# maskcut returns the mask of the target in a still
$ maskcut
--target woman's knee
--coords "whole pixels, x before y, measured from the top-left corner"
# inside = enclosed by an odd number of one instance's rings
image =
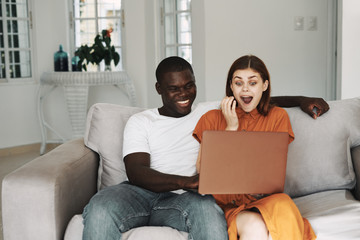
[[[268,236],[268,230],[266,226],[265,222],[260,213],[251,211],[241,211],[236,217],[236,223],[237,229],[239,236],[253,236],[257,238],[262,239]]]
[[[237,224],[241,227],[239,228],[250,227],[265,227],[266,229],[266,225],[260,213],[251,211],[243,211],[239,213],[236,218]]]

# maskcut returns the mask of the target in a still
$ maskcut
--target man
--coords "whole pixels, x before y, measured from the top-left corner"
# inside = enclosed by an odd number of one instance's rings
[[[189,190],[198,188],[198,177],[195,166],[199,147],[198,143],[192,136],[192,132],[199,118],[214,106],[200,105],[192,110],[192,105],[196,97],[196,87],[194,74],[191,65],[181,57],[170,57],[163,60],[158,66],[156,72],[156,90],[162,98],[163,106],[157,109],[150,109],[132,116],[127,123],[124,133],[124,141],[123,152],[125,165],[129,182],[124,182],[118,185],[106,188],[95,195],[84,210],[84,240],[99,239],[121,239],[121,234],[133,228],[144,226],[167,226],[189,233],[189,239],[202,240],[216,240],[227,239],[227,227],[222,211],[216,204],[212,196],[203,196]],[[318,110],[314,117],[319,116],[328,110],[326,102],[319,98],[289,97],[283,98],[279,97],[273,101],[282,103],[287,99],[294,105],[300,106],[310,115],[315,106]]]

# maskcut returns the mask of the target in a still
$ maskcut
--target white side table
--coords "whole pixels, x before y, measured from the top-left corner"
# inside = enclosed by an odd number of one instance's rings
[[[57,87],[62,87],[64,90],[64,96],[66,100],[68,112],[73,133],[72,138],[82,137],[84,133],[87,113],[88,95],[89,86],[112,85],[117,87],[125,93],[128,97],[132,106],[136,106],[136,96],[133,83],[126,72],[120,71],[110,72],[46,72],[41,75],[38,93],[38,113],[40,124],[42,140],[40,150],[40,154],[44,154],[47,143],[62,143],[67,140],[54,128],[48,123],[44,117],[43,107],[43,103],[48,95]],[[47,136],[47,128],[61,138],[57,140],[50,140]]]

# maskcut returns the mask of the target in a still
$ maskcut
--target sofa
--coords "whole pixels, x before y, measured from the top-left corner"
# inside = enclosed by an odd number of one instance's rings
[[[124,181],[126,177],[122,156],[122,133],[127,120],[131,115],[145,109],[102,103],[97,103],[89,109],[85,134],[83,139],[76,139],[63,144],[48,153],[37,158],[6,176],[2,183],[3,240],[81,240],[83,227],[81,213],[91,197],[99,190]],[[293,199],[304,217],[309,220],[319,240],[360,239],[360,167],[360,98],[328,101],[331,110],[315,120],[296,107],[287,109],[296,139],[289,145],[285,190]],[[182,240],[187,239],[187,233],[166,227],[156,227],[146,226],[130,230],[123,235],[123,239],[132,240],[147,239]],[[198,103],[198,107],[205,107],[217,108],[220,102]]]

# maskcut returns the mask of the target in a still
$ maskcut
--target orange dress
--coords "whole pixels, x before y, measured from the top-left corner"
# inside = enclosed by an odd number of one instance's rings
[[[316,239],[316,235],[307,219],[303,218],[297,207],[290,197],[285,192],[264,197],[260,199],[256,196],[248,194],[230,194],[214,195],[216,202],[224,211],[228,226],[229,240],[238,240],[236,221],[236,217],[238,213],[244,210],[255,209],[259,210],[271,235],[273,240],[305,240]],[[274,106],[266,117],[260,114],[256,109],[249,113],[244,112],[240,107],[236,109],[239,120],[239,126],[238,131],[261,131],[284,132],[288,132],[290,137],[289,144],[294,138],[294,134],[292,130],[289,118],[285,110]],[[194,130],[193,135],[200,143],[202,138],[202,132],[206,130],[225,130],[227,124],[221,110],[211,110],[202,116]],[[253,146],[255,148],[260,146]]]

